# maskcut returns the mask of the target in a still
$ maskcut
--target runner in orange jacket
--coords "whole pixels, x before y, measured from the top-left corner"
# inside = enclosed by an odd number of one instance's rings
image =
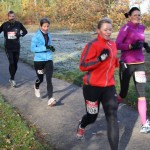
[[[80,70],[83,71],[87,71],[87,72],[83,79],[84,84],[87,85],[98,86],[103,87],[110,86],[115,84],[114,76],[114,72],[115,68],[119,65],[118,60],[116,57],[117,51],[116,45],[113,41],[107,40],[106,40],[99,34],[98,33],[98,37],[94,40],[86,45],[83,52],[81,56],[80,63]],[[100,61],[99,57],[101,53],[106,51],[107,50],[109,51],[107,52],[106,52],[106,56],[108,52],[109,53],[109,57],[104,61]],[[105,53],[104,54],[105,56]]]
[[[83,86],[83,93],[85,101],[86,110],[86,114],[83,116],[81,122],[79,123],[76,135],[78,139],[82,139],[84,137],[85,127],[90,124],[95,122],[97,118],[99,110],[99,107],[100,103],[102,104],[105,114],[107,122],[108,130],[107,129],[109,142],[112,150],[118,150],[119,136],[119,132],[117,120],[117,106],[118,108],[117,100],[117,96],[115,86],[114,73],[115,67],[119,65],[117,58],[116,59],[117,51],[116,45],[112,40],[111,42],[110,38],[112,31],[112,25],[111,20],[107,18],[103,18],[103,19],[99,21],[97,30],[98,36],[96,39],[86,45],[82,53],[80,61],[80,70],[82,71],[86,71],[86,73],[84,77],[83,78],[84,85]]]

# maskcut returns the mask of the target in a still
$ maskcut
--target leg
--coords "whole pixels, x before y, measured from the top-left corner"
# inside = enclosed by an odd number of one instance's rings
[[[98,92],[98,87],[86,86],[86,84],[83,88],[83,93],[85,101],[86,112],[87,112],[82,118],[81,124],[81,128],[85,128],[88,124],[94,123],[97,118],[99,110],[99,104],[100,104],[98,100],[99,90]]]
[[[111,150],[118,150],[119,136],[119,129],[117,119],[117,107],[118,107],[116,94],[116,90],[114,86],[110,86],[112,87],[106,87],[104,94],[103,92],[103,97],[101,101],[102,103],[106,118],[107,122],[107,127],[108,139],[110,144]]]
[[[8,58],[9,63],[9,67],[10,79],[13,80],[14,80],[15,72],[14,58],[14,56],[13,52],[8,52],[6,49],[6,53]]]
[[[97,118],[99,110],[99,104],[100,104],[98,100],[98,93],[99,95],[98,87],[95,87],[84,85],[83,89],[83,93],[85,101],[86,111],[87,113],[83,116],[81,121],[78,126],[77,133],[76,135],[78,139],[82,139],[84,137],[85,127],[89,124],[94,123]]]
[[[14,73],[15,75],[18,67],[18,63],[20,52],[15,52],[13,53],[14,61]]]
[[[132,66],[128,65],[127,69],[122,73],[123,72],[119,71],[120,82],[120,86],[121,90],[120,88],[120,94],[118,95],[122,98],[125,98],[127,94],[129,88],[129,84],[132,73]]]
[[[143,64],[139,64],[135,66],[137,67],[136,68],[133,78],[135,85],[138,97],[138,109],[141,120],[142,125],[144,125],[146,122],[146,117],[147,107],[145,95],[145,91],[146,79],[144,68],[144,65]]]
[[[47,84],[48,98],[49,100],[53,95],[53,87],[52,82],[53,68],[53,61],[51,60],[47,62],[45,66],[45,71]]]
[[[34,67],[38,78],[35,83],[35,88],[38,89],[39,89],[40,84],[43,82],[44,72],[44,68],[45,62],[36,62],[35,60],[34,65]]]

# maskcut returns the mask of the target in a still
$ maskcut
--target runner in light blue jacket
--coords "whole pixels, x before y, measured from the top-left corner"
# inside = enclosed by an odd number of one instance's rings
[[[46,18],[42,18],[40,22],[40,28],[33,37],[31,43],[31,51],[35,53],[34,60],[34,67],[38,78],[36,81],[34,86],[35,94],[36,97],[40,97],[40,91],[39,87],[42,82],[43,82],[44,74],[46,74],[47,87],[48,101],[48,105],[50,106],[54,106],[56,103],[56,101],[54,97],[53,96],[53,87],[52,83],[53,65],[53,60],[52,54],[55,50],[55,49],[52,45],[52,39],[50,34],[48,30],[50,25],[50,21]]]
[[[39,29],[33,37],[32,39],[31,46],[31,51],[35,53],[34,60],[35,61],[42,61],[53,60],[53,56],[51,55],[53,55],[51,50],[46,48],[45,41],[43,34],[40,29]],[[48,39],[49,37],[48,44],[48,45],[52,45],[52,39],[50,34],[48,31],[47,35],[48,33]]]

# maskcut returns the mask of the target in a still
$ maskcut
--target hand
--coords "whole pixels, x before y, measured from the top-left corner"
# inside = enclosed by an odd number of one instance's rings
[[[131,50],[135,50],[140,49],[143,47],[143,42],[139,41],[138,40],[135,44],[131,44]]]
[[[48,45],[47,47],[46,45],[46,49],[50,49],[53,53],[55,50],[55,49],[52,45]]]
[[[123,61],[119,61],[120,65],[120,71],[123,73],[127,68],[126,62],[125,64]]]
[[[107,59],[109,55],[109,53],[110,53],[108,49],[103,49],[99,57],[98,57],[100,61],[103,61]]]
[[[150,48],[147,42],[143,42],[145,43],[143,45],[147,53],[150,53]]]
[[[22,34],[18,33],[16,33],[16,37],[18,38],[22,37]]]

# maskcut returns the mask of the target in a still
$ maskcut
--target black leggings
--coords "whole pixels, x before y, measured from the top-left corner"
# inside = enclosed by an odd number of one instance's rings
[[[8,52],[6,49],[6,53],[9,61],[9,67],[10,77],[11,75],[10,79],[14,80],[15,75],[18,67],[17,66],[19,58],[20,52]]]
[[[120,81],[120,86],[121,88],[120,93],[119,95],[123,98],[125,98],[127,95],[129,87],[129,84],[131,76],[133,76],[133,80],[136,88],[138,98],[139,97],[145,97],[145,87],[146,83],[139,83],[135,81],[135,72],[138,71],[144,71],[144,64],[130,64],[132,65],[127,65],[127,68],[122,74],[121,70],[119,71]]]
[[[38,78],[35,83],[35,87],[38,89],[41,83],[43,82],[44,74],[45,72],[46,76],[47,86],[48,98],[51,98],[53,94],[53,87],[52,82],[53,66],[53,61],[51,60],[47,61],[37,61],[39,62],[34,61],[34,67],[36,71],[37,76]]]
[[[84,85],[83,88],[83,93],[85,101],[86,111],[87,112],[82,118],[81,123],[81,127],[84,128],[89,124],[94,123],[96,120],[98,115],[100,102],[101,102],[105,113],[105,115],[107,122],[107,130],[109,143],[112,150],[118,150],[119,136],[119,130],[117,120],[117,106],[118,108],[117,101],[117,96],[115,86],[105,87],[97,87],[86,85]]]

